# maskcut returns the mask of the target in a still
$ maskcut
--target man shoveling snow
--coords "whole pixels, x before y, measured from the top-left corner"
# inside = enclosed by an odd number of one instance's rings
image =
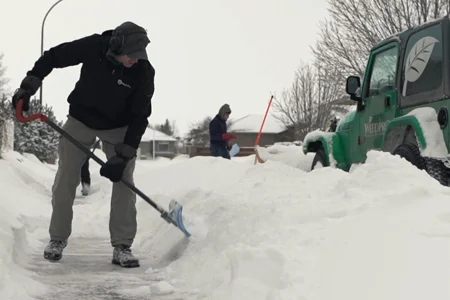
[[[150,42],[145,29],[131,22],[125,22],[114,30],[110,30],[58,45],[45,52],[36,62],[33,68],[29,71],[11,100],[15,109],[19,101],[23,100],[23,110],[28,111],[30,98],[40,87],[45,77],[49,75],[54,68],[62,68],[82,64],[80,78],[67,100],[70,105],[68,118],[63,127],[65,131],[88,149],[93,145],[97,137],[102,141],[104,151],[108,159],[107,163],[100,169],[100,174],[113,182],[111,205],[110,226],[111,243],[114,248],[112,263],[127,267],[139,267],[139,260],[134,257],[130,249],[136,234],[136,195],[119,180],[123,178],[132,183],[137,149],[148,124],[148,118],[151,114],[151,101],[154,91],[154,68],[148,60],[146,48]],[[80,172],[87,155],[80,150],[65,137],[61,137],[58,149],[59,163],[52,191],[52,202],[53,210],[49,229],[50,240],[44,251],[44,257],[49,260],[60,260],[72,231],[73,205],[77,187],[80,182]]]

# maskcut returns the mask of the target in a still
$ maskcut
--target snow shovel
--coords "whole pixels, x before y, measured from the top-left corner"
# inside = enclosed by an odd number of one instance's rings
[[[172,199],[169,205],[169,212],[154,202],[147,196],[133,185],[122,178],[121,182],[131,190],[140,196],[144,200],[161,213],[161,217],[178,228],[188,237],[191,235],[184,226],[182,215],[182,206],[176,201]],[[22,123],[26,123],[35,120],[39,120],[44,122],[71,142],[89,157],[94,160],[102,166],[106,165],[101,159],[75,139],[64,130],[53,122],[45,115],[41,113],[37,113],[27,117],[23,116],[23,100],[20,100],[17,105],[16,114],[17,120]]]
[[[238,144],[233,144],[233,145],[229,153],[231,158],[232,157],[233,157],[240,152],[240,148]]]

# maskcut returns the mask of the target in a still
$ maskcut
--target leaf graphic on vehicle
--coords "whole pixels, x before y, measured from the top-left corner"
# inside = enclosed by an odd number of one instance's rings
[[[404,82],[402,95],[405,96],[406,94],[407,82],[414,82],[421,76],[425,69],[427,65],[435,45],[435,44],[439,42],[436,38],[429,36],[419,39],[409,52],[406,62],[405,71],[405,82]]]

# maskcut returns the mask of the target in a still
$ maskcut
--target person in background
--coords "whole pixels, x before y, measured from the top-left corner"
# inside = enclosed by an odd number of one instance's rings
[[[81,192],[83,196],[87,196],[89,194],[91,182],[89,167],[89,159],[88,157],[82,167],[81,172],[81,182],[82,188]]]
[[[224,104],[219,110],[218,114],[213,118],[209,124],[210,143],[210,147],[211,155],[215,157],[222,157],[226,159],[230,159],[229,151],[231,148],[231,140],[237,139],[237,135],[227,133],[227,126],[226,122],[231,114],[231,110],[229,104]]]
[[[88,157],[82,167],[81,172],[81,182],[82,188],[81,192],[83,196],[87,196],[90,192],[91,180],[89,168],[89,160],[90,158]],[[93,153],[98,146],[100,142],[99,138],[95,144],[94,144],[92,153]]]

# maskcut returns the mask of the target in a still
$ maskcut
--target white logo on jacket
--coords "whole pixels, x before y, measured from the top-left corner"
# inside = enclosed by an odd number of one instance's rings
[[[131,86],[125,83],[120,79],[119,78],[117,82],[119,86],[120,85],[127,87],[127,88],[131,88]]]

